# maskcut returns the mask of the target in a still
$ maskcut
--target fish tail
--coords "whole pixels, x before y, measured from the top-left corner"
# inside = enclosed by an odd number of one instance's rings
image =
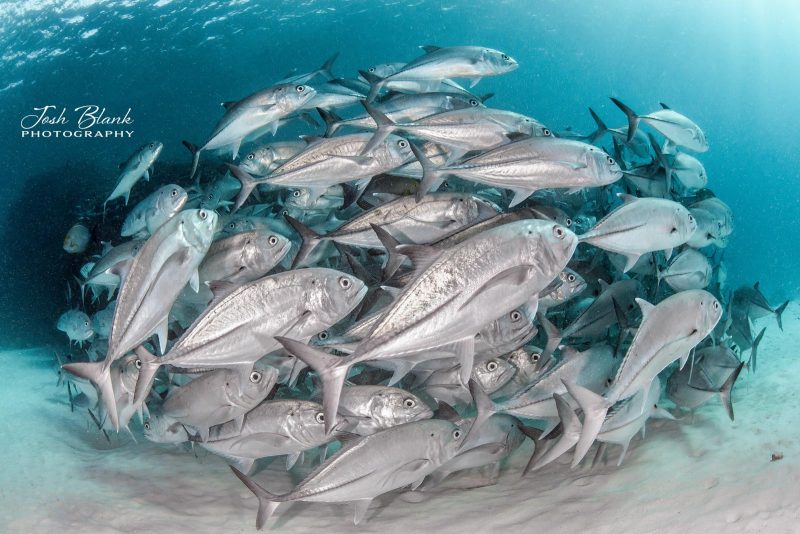
[[[360,70],[359,73],[370,85],[370,90],[366,99],[367,102],[371,102],[374,101],[378,94],[385,84],[385,79],[367,71]]]
[[[249,477],[234,467],[230,466],[231,470],[258,499],[259,505],[256,521],[256,528],[260,530],[273,514],[279,505],[278,496],[271,494]]]
[[[741,362],[720,388],[719,392],[722,402],[731,421],[734,421],[734,414],[732,404],[732,399],[731,395],[733,387],[745,363]]]
[[[373,119],[376,123],[377,127],[374,135],[362,150],[361,155],[365,155],[370,153],[396,129],[396,124],[382,112],[365,101],[361,102],[367,112]]]
[[[462,447],[465,447],[470,437],[477,434],[478,431],[489,418],[497,412],[495,405],[482,388],[474,379],[469,379],[469,390],[473,400],[476,410],[476,416],[467,434],[462,441]]]
[[[590,107],[589,112],[592,118],[596,124],[596,129],[593,133],[589,134],[589,141],[592,145],[605,134],[609,130],[605,124],[595,111]],[[618,162],[620,158],[617,158]]]
[[[383,245],[387,252],[387,259],[383,271],[384,280],[388,280],[399,268],[403,261],[403,256],[398,252],[397,248],[401,243],[386,230],[378,225],[372,224],[372,228],[376,235]]]
[[[323,63],[319,69],[319,73],[323,76],[328,80],[332,80],[335,78],[332,72],[332,67],[339,55],[338,51],[333,54]]]
[[[138,346],[134,351],[141,362],[141,365],[135,389],[133,405],[137,407],[142,405],[147,396],[150,392],[155,375],[162,364],[156,356],[151,353],[142,346]]]
[[[411,149],[415,156],[422,166],[423,172],[422,180],[416,194],[416,198],[418,202],[422,199],[427,192],[437,189],[441,183],[444,172],[433,164],[422,151],[413,143],[409,143]]]
[[[628,143],[632,140],[639,123],[639,116],[629,107],[614,97],[611,97],[612,102],[626,115],[628,122],[628,130],[626,143]]]
[[[275,339],[290,353],[312,368],[318,375],[323,385],[323,404],[324,420],[326,433],[330,433],[335,426],[341,392],[349,370],[352,364],[346,359],[332,355],[300,342],[276,335]]]
[[[114,427],[118,432],[119,428],[119,421],[116,406],[116,402],[111,381],[110,372],[106,361],[90,362],[72,363],[63,365],[62,369],[74,375],[90,381],[96,388],[103,402],[106,412]]]
[[[238,167],[229,163],[225,163],[235,178],[239,180],[241,184],[241,189],[237,196],[235,205],[231,212],[232,213],[238,210],[243,205],[254,189],[257,183],[252,176]]]
[[[576,467],[588,452],[596,438],[602,426],[609,408],[613,405],[605,398],[588,389],[571,382],[564,381],[562,380],[568,392],[578,403],[584,413],[584,418],[579,438],[575,447],[575,451],[571,467]]]
[[[544,349],[541,355],[540,359],[542,363],[541,365],[544,366],[550,358],[555,350],[560,344],[563,338],[562,332],[550,321],[549,321],[544,313],[537,313],[537,318],[541,323],[547,337],[547,341]]]
[[[194,178],[196,173],[199,161],[200,149],[195,145],[185,140],[182,140],[182,144],[192,153],[193,160],[192,161],[192,166],[190,176],[190,180]]]
[[[541,441],[537,441],[535,450],[530,460],[523,473],[523,476],[532,470],[537,470],[555,460],[571,449],[579,440],[581,433],[581,424],[576,414],[562,395],[555,393],[553,395],[561,425],[561,432],[560,436],[556,442],[545,450]]]
[[[778,307],[775,311],[776,319],[779,327],[781,331],[783,331],[782,320],[782,313],[784,312],[788,305],[790,301],[788,299],[785,303]]]
[[[342,118],[333,111],[317,107],[316,110],[326,125],[325,137],[332,137],[341,125]]]
[[[756,337],[753,341],[750,357],[751,368],[754,373],[756,372],[757,362],[757,353],[759,345],[765,333],[766,327],[764,327]]]
[[[301,237],[301,245],[299,250],[293,261],[291,268],[294,269],[307,260],[311,253],[319,244],[321,240],[321,236],[296,219],[288,215],[284,215],[285,219]]]

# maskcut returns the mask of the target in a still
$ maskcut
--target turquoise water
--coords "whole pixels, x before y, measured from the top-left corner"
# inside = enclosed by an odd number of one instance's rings
[[[191,159],[179,140],[203,141],[220,114],[219,102],[245,96],[294,70],[312,70],[334,51],[341,53],[333,71],[340,76],[354,76],[356,69],[388,61],[406,61],[418,55],[418,44],[479,44],[505,50],[519,60],[521,68],[507,76],[484,80],[476,90],[496,93],[491,105],[529,114],[558,131],[570,126],[584,133],[594,129],[586,108],[591,105],[610,125],[621,126],[625,119],[607,98],[615,95],[639,112],[651,111],[662,101],[694,119],[705,131],[712,149],[702,157],[713,190],[733,208],[737,226],[726,254],[731,285],[761,280],[767,296],[776,299],[797,295],[798,279],[792,265],[800,247],[791,222],[796,215],[798,153],[794,148],[793,118],[800,115],[800,101],[796,94],[800,57],[795,41],[800,11],[793,2],[745,2],[681,1],[617,1],[605,3],[546,1],[461,2],[293,1],[185,2],[88,2],[5,2],[0,5],[2,61],[0,76],[4,177],[0,185],[4,220],[0,243],[4,251],[1,311],[19,332],[52,320],[63,301],[49,284],[68,273],[60,244],[82,198],[101,195],[113,185],[117,165],[135,146],[154,138],[166,144],[160,161],[186,163]],[[136,130],[132,142],[119,139],[21,139],[19,122],[35,105],[76,106],[93,103],[120,115],[130,107]],[[308,128],[290,127],[285,135],[308,133]]]

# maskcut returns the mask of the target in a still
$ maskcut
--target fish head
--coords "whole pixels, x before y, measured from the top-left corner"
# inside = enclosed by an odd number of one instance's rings
[[[78,310],[72,310],[60,316],[57,326],[58,329],[66,333],[71,341],[83,341],[87,340],[93,336],[94,332],[91,318],[84,313]]]
[[[686,208],[678,204],[674,210],[674,225],[672,229],[672,233],[677,235],[685,242],[689,240],[698,228],[698,223],[693,214]]]
[[[290,250],[292,243],[288,238],[276,232],[267,231],[257,233],[254,242],[255,250],[249,254],[247,250],[243,251],[243,254],[265,258],[270,263],[280,261]]]
[[[697,295],[697,299],[700,309],[700,321],[697,327],[699,334],[702,334],[699,339],[705,338],[715,327],[722,317],[723,311],[723,307],[717,298],[713,296],[710,292],[703,290],[694,290]]]
[[[586,289],[587,284],[584,278],[578,273],[571,269],[566,268],[559,275],[563,283],[562,286],[565,296],[568,299],[581,293]]]
[[[290,112],[301,108],[313,98],[318,93],[312,86],[301,84],[284,84],[276,90],[275,97],[276,105],[286,112]]]
[[[216,212],[203,209],[194,209],[184,211],[179,215],[180,219],[179,223],[186,241],[198,250],[207,250],[211,243],[217,224],[219,216]]]
[[[121,386],[127,392],[133,395],[138,379],[140,370],[142,366],[142,362],[140,358],[134,354],[130,354],[120,359],[118,367]]]
[[[395,135],[389,135],[382,143],[384,146],[390,160],[397,166],[399,166],[414,159],[413,153],[410,147],[410,141]]]
[[[163,143],[156,141],[151,141],[141,147],[140,153],[143,161],[148,161],[152,164],[159,156],[164,147]]]
[[[307,295],[308,308],[313,310],[319,321],[326,324],[335,324],[354,309],[364,297],[367,291],[367,287],[365,283],[354,276],[342,272],[326,269],[322,272],[313,274],[310,282],[311,288]]]
[[[546,264],[544,268],[547,275],[552,279],[558,275],[572,256],[578,244],[578,239],[576,235],[566,227],[560,224],[547,221],[527,221],[530,223],[536,223],[536,230],[534,234],[538,233],[545,250],[549,252],[549,261],[540,262]],[[541,253],[537,255],[541,261]]]
[[[622,178],[622,170],[618,162],[612,156],[601,150],[592,146],[588,151],[588,166],[593,172],[597,180],[598,185],[607,185],[615,182]]]
[[[529,306],[524,305],[502,316],[480,330],[481,340],[494,349],[498,349],[508,345],[518,346],[536,335],[537,330],[533,323],[533,315]]]
[[[278,378],[278,371],[269,365],[262,368],[253,368],[247,377],[242,376],[240,373],[236,372],[237,377],[235,391],[232,390],[227,393],[234,395],[234,399],[238,399],[248,406],[253,406],[265,398],[273,388]]]
[[[150,412],[150,417],[143,425],[145,438],[152,442],[161,443],[181,443],[189,441],[189,435],[187,430],[183,424],[160,414]]]
[[[239,163],[239,167],[246,172],[255,176],[264,176],[269,174],[271,167],[277,158],[275,150],[269,145],[258,148],[252,152],[248,153]]]
[[[519,66],[518,62],[512,57],[505,53],[494,49],[484,48],[481,54],[481,59],[483,63],[488,69],[488,74],[492,74],[497,75],[507,73],[517,69]]]
[[[487,394],[495,392],[512,379],[516,371],[515,367],[507,361],[499,358],[492,358],[474,365],[472,373],[472,377],[478,382]]]
[[[156,210],[160,213],[167,214],[173,214],[178,212],[184,206],[188,199],[188,194],[182,187],[176,184],[169,184],[158,190],[155,205]]]
[[[471,108],[485,108],[485,106],[481,101],[481,100],[471,95],[449,94],[445,96],[443,103],[443,111],[452,110]]]
[[[377,390],[368,401],[368,410],[371,418],[382,428],[386,428],[433,417],[433,412],[429,406],[414,394],[394,387],[385,387]]]
[[[541,363],[542,349],[534,346],[529,346],[531,347],[515,349],[504,358],[516,368],[518,373],[523,373],[524,376],[531,376],[535,374]]]
[[[308,188],[289,189],[285,202],[285,206],[292,208],[308,208],[312,205],[310,191]]]
[[[325,422],[325,417],[322,406],[314,402],[306,401],[297,401],[291,404],[292,407],[289,411],[285,420],[286,431],[292,438],[301,443],[307,444],[310,446],[316,446],[326,441]],[[337,415],[337,421],[331,430],[334,432],[345,428],[349,425],[343,417]]]
[[[386,63],[372,66],[367,69],[367,72],[381,78],[384,78],[393,74],[399,71],[406,64],[402,63]],[[357,78],[365,82],[367,81],[361,74]]]
[[[532,137],[551,137],[552,133],[551,130],[532,118],[524,115],[515,116],[515,120],[513,121],[514,127],[513,131]]]

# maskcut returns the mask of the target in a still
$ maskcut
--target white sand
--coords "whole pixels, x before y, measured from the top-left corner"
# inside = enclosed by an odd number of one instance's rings
[[[373,503],[365,522],[354,530],[350,505],[296,504],[282,508],[266,527],[275,532],[398,532],[543,532],[552,533],[735,532],[800,533],[800,399],[797,393],[800,370],[800,306],[794,302],[784,314],[785,332],[780,332],[772,318],[760,321],[768,327],[760,349],[758,374],[742,373],[734,393],[735,424],[730,422],[716,398],[697,412],[694,421],[651,421],[645,442],[635,438],[623,467],[615,468],[617,449],[611,448],[609,465],[569,470],[565,458],[523,479],[518,477],[530,454],[530,443],[517,452],[496,486],[467,490],[453,488],[478,479],[475,475],[451,479],[438,492],[390,494]],[[140,438],[136,445],[127,438],[111,438],[122,447],[111,449],[101,434],[92,428],[87,416],[70,413],[64,388],[56,389],[50,354],[43,350],[0,354],[1,386],[0,457],[0,530],[15,532],[253,532],[257,501],[218,458],[155,446]],[[255,479],[276,493],[287,490],[291,482],[276,467],[257,473]],[[772,463],[771,454],[781,452],[784,459]]]

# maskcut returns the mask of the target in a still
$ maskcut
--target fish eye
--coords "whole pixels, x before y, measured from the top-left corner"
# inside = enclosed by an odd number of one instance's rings
[[[404,406],[407,408],[412,408],[416,406],[416,404],[415,400],[410,398],[406,398],[404,401]]]
[[[135,362],[135,366],[137,369],[141,369],[142,365],[142,361],[140,359],[136,359]]]
[[[452,436],[454,440],[458,440],[461,438],[462,434],[461,430],[460,429],[456,429],[452,431]]]
[[[254,159],[254,155],[255,154],[252,153],[248,154],[247,158],[248,160],[252,160]]]
[[[151,427],[149,420],[148,422],[145,422],[143,426],[144,426],[144,429],[149,431]]]
[[[611,378],[607,378],[606,383],[606,385],[607,387],[611,385],[612,384],[612,380]]]
[[[325,330],[324,330],[318,334],[318,338],[323,341],[329,338],[329,333]]]
[[[502,54],[502,59],[506,61],[508,61],[510,59],[508,55],[504,54]]]
[[[292,193],[294,197],[300,197],[301,195],[301,194],[300,190],[296,190]]]
[[[551,136],[551,131],[549,129],[545,128],[544,128],[542,132],[544,136]]]
[[[90,322],[89,321],[85,321],[84,323],[86,327],[89,327],[90,326]]]
[[[471,99],[469,102],[470,105],[472,106],[476,106],[478,105],[478,101],[475,99]]]
[[[564,229],[559,226],[554,226],[553,229],[553,234],[556,238],[560,239],[564,239],[564,238],[566,234],[564,230]]]
[[[178,195],[178,190],[176,189],[172,189],[170,193],[172,197],[174,197]]]
[[[373,72],[375,72],[375,67],[371,67],[367,70],[372,73]]]
[[[606,158],[609,165],[613,165],[615,164],[615,160],[610,156],[607,156]]]
[[[719,302],[718,301],[714,301],[713,306],[714,310],[719,310],[720,306]]]
[[[280,213],[284,216],[289,215],[289,211],[288,210],[284,210]]]
[[[515,322],[521,319],[522,315],[518,310],[513,310],[510,315],[510,319]]]
[[[574,282],[576,278],[575,277],[573,274],[569,274],[567,277],[567,280],[570,282]]]
[[[572,226],[573,222],[570,218],[567,218],[565,221],[565,225],[569,227],[570,226]]]
[[[323,424],[325,421],[325,417],[323,413],[321,412],[317,412],[315,418],[316,422],[320,424]]]
[[[404,148],[408,147],[408,142],[405,140],[400,139],[402,140],[398,141],[398,145],[400,148]]]
[[[155,144],[153,143],[152,142],[149,146],[149,148],[153,149],[154,147],[155,149]]]
[[[689,213],[688,219],[690,223],[694,222],[694,217],[690,214]]]
[[[213,198],[213,193],[211,193],[206,197],[210,200],[214,199]]]
[[[536,352],[531,354],[531,361],[535,363],[538,362],[541,356],[541,353]]]
[[[339,280],[339,284],[343,289],[347,289],[352,285],[351,281],[348,278],[344,277],[340,277]]]
[[[305,91],[305,86],[301,85],[299,85],[295,88],[297,92],[301,93]]]
[[[236,226],[234,222],[230,222],[232,223],[229,223],[228,228],[232,230],[235,229]]]
[[[252,383],[258,383],[261,381],[262,377],[262,373],[257,371],[252,371],[249,378]]]
[[[205,210],[201,210],[198,212],[198,216],[199,216],[201,220],[206,220],[208,216],[208,214]]]
[[[498,365],[496,361],[492,360],[488,362],[486,366],[488,371],[492,372],[498,369]]]
[[[277,237],[273,235],[268,238],[268,243],[270,246],[274,246],[277,244],[278,240],[278,238]]]

